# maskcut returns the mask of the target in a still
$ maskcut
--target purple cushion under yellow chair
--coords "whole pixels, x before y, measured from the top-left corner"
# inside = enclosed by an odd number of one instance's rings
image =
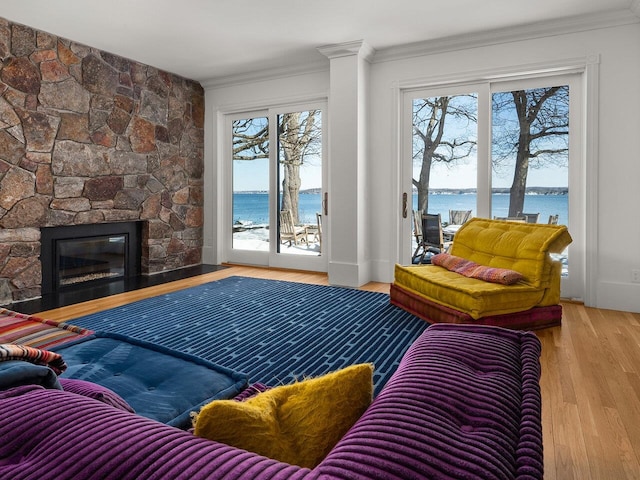
[[[562,253],[572,240],[566,226],[560,225],[534,224],[477,218],[473,218],[466,222],[457,232],[449,252],[451,257],[443,259],[443,264],[395,266],[395,277],[390,290],[390,302],[432,323],[469,323],[491,325],[522,329],[541,328],[560,324],[562,315],[560,296],[561,263],[552,259],[550,253]],[[482,275],[495,275],[496,271],[511,272],[507,277],[521,276],[514,283],[505,284],[484,280]],[[480,268],[472,268],[456,259],[471,262]],[[479,273],[473,277],[464,274],[474,271]]]

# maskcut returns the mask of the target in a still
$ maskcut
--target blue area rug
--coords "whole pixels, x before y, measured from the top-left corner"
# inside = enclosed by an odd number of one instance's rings
[[[201,357],[232,370],[248,374],[250,382],[262,382],[269,385],[285,384],[309,376],[317,376],[355,363],[370,362],[375,365],[374,386],[376,395],[391,377],[407,347],[429,326],[426,322],[390,304],[387,294],[345,288],[241,277],[230,277],[203,285],[143,300],[68,321],[84,328],[127,335]]]

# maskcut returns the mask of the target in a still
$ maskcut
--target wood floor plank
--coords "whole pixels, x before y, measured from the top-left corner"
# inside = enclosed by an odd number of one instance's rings
[[[635,336],[628,333],[628,329],[636,329],[636,314],[588,308],[578,304],[566,303],[564,307],[563,325],[551,333],[542,332],[538,335],[543,345],[543,352],[547,349],[555,351],[553,356],[543,354],[541,361],[543,369],[541,384],[556,385],[557,390],[543,389],[543,418],[544,432],[550,431],[553,437],[545,436],[545,454],[552,448],[555,454],[545,456],[545,478],[563,480],[567,478],[618,479],[640,479],[640,466],[637,461],[640,448],[636,439],[640,416],[637,410],[640,406],[640,385],[635,385],[636,375],[629,372],[638,367],[635,362],[640,346]]]
[[[620,468],[616,472],[608,470],[602,474],[610,475],[610,478],[637,478],[640,474],[640,470],[637,456],[630,442],[628,437],[625,433],[626,427],[617,409],[611,408],[605,408],[605,411],[612,435],[612,443],[611,447],[617,452],[619,459],[619,464]]]
[[[589,308],[575,302],[563,302],[563,315],[562,326],[544,329],[536,332],[542,344],[541,365],[542,417],[545,459],[545,480],[640,480],[640,314]],[[54,320],[71,320],[80,316],[142,299],[236,275],[327,285],[327,274],[238,266],[229,268],[182,280],[40,313],[37,315]],[[370,283],[361,289],[389,293],[389,283]]]

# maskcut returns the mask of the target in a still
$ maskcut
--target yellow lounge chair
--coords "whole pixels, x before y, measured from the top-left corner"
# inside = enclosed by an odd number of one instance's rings
[[[400,307],[432,323],[442,322],[487,324],[517,328],[540,328],[561,323],[560,288],[561,264],[551,258],[550,253],[561,253],[572,240],[566,227],[562,225],[534,224],[476,218],[472,218],[459,229],[450,248],[450,254],[486,267],[512,270],[521,274],[524,278],[516,284],[505,285],[467,277],[438,265],[416,265],[406,266],[396,265],[394,282],[391,286],[391,303]]]

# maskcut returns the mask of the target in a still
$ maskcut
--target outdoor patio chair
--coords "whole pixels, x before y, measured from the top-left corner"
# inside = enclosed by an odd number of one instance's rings
[[[449,244],[444,241],[441,218],[441,214],[423,214],[421,220],[421,240],[412,259],[412,263],[430,263],[430,256],[440,253],[445,252]]]
[[[296,226],[293,221],[293,217],[290,210],[282,210],[280,213],[280,242],[284,243],[288,241],[290,246],[293,244],[297,245],[300,243],[306,243],[307,233],[306,227]]]
[[[456,225],[461,225],[468,221],[472,214],[472,210],[449,210],[449,224]]]
[[[524,217],[527,224],[528,223],[538,223],[539,219],[540,213],[529,213],[519,212],[516,217]]]
[[[548,224],[553,225],[557,225],[559,216],[560,215],[556,214],[554,215],[550,215],[549,217]]]
[[[322,249],[322,214],[316,211],[316,225],[309,225],[306,227],[307,235],[307,243],[309,243],[309,236],[311,236],[313,242],[319,244],[319,249],[321,253]]]
[[[422,235],[422,220],[423,210],[413,210],[412,219],[413,217],[413,233],[415,238],[416,244],[416,248],[412,256],[412,260],[417,257],[421,249]]]
[[[449,222],[448,226],[459,226],[457,227],[452,227],[457,229],[461,224],[462,225],[470,219],[472,215],[472,210],[449,210]],[[445,229],[443,232],[445,242],[449,242],[453,241],[454,235],[453,233],[449,232]]]
[[[320,252],[322,252],[322,214],[317,212],[316,211],[317,231],[317,237],[319,245]]]

